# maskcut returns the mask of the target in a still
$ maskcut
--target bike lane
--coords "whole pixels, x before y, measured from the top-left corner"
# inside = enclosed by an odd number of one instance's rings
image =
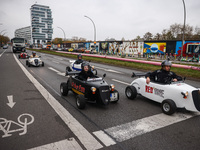
[[[12,150],[15,149],[27,149],[36,147],[47,144],[61,141],[66,148],[70,146],[70,149],[81,149],[79,141],[75,137],[74,133],[68,128],[60,117],[56,113],[47,102],[41,94],[27,77],[13,58],[13,54],[8,48],[0,58],[0,71],[1,69],[0,78],[0,149]]]

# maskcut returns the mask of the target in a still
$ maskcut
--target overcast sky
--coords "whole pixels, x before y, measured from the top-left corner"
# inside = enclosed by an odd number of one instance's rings
[[[123,36],[127,40],[135,39],[138,35],[142,37],[146,32],[150,32],[154,34],[161,33],[163,29],[168,29],[172,24],[177,23],[183,24],[184,12],[183,4],[182,0],[0,0],[0,25],[0,32],[5,29],[2,33],[11,38],[14,38],[14,31],[19,28],[30,26],[30,7],[37,2],[37,4],[45,5],[49,6],[52,11],[53,23],[53,38],[59,37],[63,38],[64,36],[62,30],[57,27],[63,28],[67,38],[71,38],[75,36],[86,38],[88,40],[94,40],[94,30],[92,22],[83,15],[89,16],[95,22],[97,33],[97,40],[104,40],[107,38],[114,38],[117,40],[121,40]],[[200,0],[185,0],[186,8],[186,23],[193,27],[200,26],[200,21],[199,17],[200,13]]]

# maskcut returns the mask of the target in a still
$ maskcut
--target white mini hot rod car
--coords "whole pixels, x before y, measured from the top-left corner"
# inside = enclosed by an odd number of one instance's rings
[[[176,110],[178,108],[185,108],[186,110],[193,111],[200,111],[200,88],[196,88],[185,83],[183,82],[185,81],[172,82],[169,84],[161,84],[154,82],[150,82],[148,85],[146,82],[146,78],[145,78],[141,76],[145,76],[145,74],[135,75],[134,72],[132,77],[139,76],[139,78],[135,79],[130,85],[126,87],[125,92],[126,95],[128,99],[135,99],[138,94],[139,94],[151,100],[161,103],[161,107],[164,114],[170,115],[173,114]]]
[[[30,56],[28,60],[26,60],[26,64],[28,67],[32,66],[36,66],[36,67],[40,66],[44,66],[44,62],[40,59],[42,57],[41,56],[37,57],[31,58]]]
[[[69,60],[70,64],[70,66],[68,66],[67,65],[66,70],[70,72],[71,71],[81,71],[82,70],[81,67],[82,63],[78,64],[75,64],[75,60]],[[95,66],[89,66],[91,67],[91,71],[92,71],[94,75],[97,75],[97,70],[93,67]],[[84,60],[84,62],[85,62],[85,61]]]

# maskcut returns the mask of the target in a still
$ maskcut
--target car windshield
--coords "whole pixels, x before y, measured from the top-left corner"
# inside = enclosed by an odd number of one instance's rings
[[[24,43],[24,40],[22,39],[15,39],[14,38],[13,43]]]
[[[184,82],[182,79],[181,81],[171,82],[171,84],[185,83]]]
[[[101,81],[103,79],[101,78],[91,78],[87,79],[88,82]]]

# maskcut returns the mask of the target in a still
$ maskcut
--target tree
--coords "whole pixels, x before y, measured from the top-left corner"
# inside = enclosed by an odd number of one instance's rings
[[[63,40],[62,42],[62,38],[56,38],[54,39],[53,40],[53,44],[62,44]]]
[[[160,33],[156,33],[156,35],[152,38],[155,40],[162,40],[162,35]]]
[[[143,35],[144,40],[152,40],[153,36],[152,33],[148,32],[146,33],[145,33],[144,37]]]
[[[10,41],[9,37],[2,35],[0,35],[0,47],[5,44],[6,44]]]

